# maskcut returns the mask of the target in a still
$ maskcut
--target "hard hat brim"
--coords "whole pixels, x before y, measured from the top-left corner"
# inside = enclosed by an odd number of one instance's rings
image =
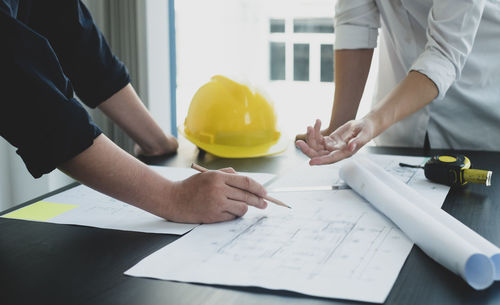
[[[183,126],[178,126],[178,132],[195,145],[209,153],[222,158],[252,158],[275,155],[285,151],[290,140],[282,134],[280,136],[274,143],[267,143],[262,145],[250,146],[233,146],[205,143],[200,141],[191,136],[184,131]]]

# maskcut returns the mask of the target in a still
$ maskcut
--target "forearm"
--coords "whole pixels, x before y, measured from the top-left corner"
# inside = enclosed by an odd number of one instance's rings
[[[424,107],[437,97],[438,90],[435,84],[428,77],[421,73],[416,71],[410,71],[408,75],[365,117],[374,123],[374,137],[380,134],[392,125]]]
[[[168,137],[161,129],[151,116],[137,95],[130,83],[128,85],[116,93],[107,100],[102,103],[99,107],[103,112],[115,122],[148,154],[157,155],[172,151],[178,148],[176,141],[169,141]]]
[[[360,49],[356,50],[335,50],[335,88],[334,101],[330,123],[328,130],[331,133],[346,122],[355,118],[364,89],[368,75],[373,53],[373,49]]]
[[[138,207],[156,215],[164,217],[170,213],[164,209],[168,208],[170,189],[172,183],[161,176],[142,163],[121,149],[112,142],[104,135],[100,135],[94,141],[93,145],[75,157],[59,166],[58,168],[73,178],[94,189],[110,196]]]
[[[88,186],[98,191],[142,209],[170,221],[188,223],[210,223],[231,220],[245,214],[249,205],[264,209],[267,205],[262,197],[266,195],[264,187],[252,179],[242,175],[237,175],[234,170],[210,171],[200,174],[195,174],[184,180],[173,182],[166,179],[118,147],[103,135],[99,135],[94,141],[93,145],[78,155],[58,167],[62,171]]]

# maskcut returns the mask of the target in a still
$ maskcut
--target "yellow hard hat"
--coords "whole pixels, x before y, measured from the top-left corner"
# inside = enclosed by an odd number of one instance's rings
[[[243,158],[265,156],[280,153],[286,149],[287,142],[276,128],[276,116],[273,106],[260,94],[243,85],[223,76],[218,75],[212,77],[210,81],[199,88],[193,97],[184,124],[184,129],[178,128],[185,137],[200,148],[216,156],[228,158]]]

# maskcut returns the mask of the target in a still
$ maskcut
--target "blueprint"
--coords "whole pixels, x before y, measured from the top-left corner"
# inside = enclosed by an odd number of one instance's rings
[[[353,191],[345,188],[331,191],[287,191],[270,194],[293,207],[291,210],[273,206],[263,211],[252,209],[243,217],[231,222],[200,226],[180,239],[152,254],[127,271],[127,275],[178,281],[237,286],[256,286],[271,289],[287,290],[315,296],[356,300],[382,303],[386,299],[413,244],[394,224]],[[338,175],[339,165],[331,165],[327,167],[298,167],[273,183],[269,188],[343,184]],[[434,184],[424,181],[417,169],[398,169],[398,161],[408,157],[382,156],[378,163],[407,184],[427,186],[427,190],[434,189]],[[447,187],[437,187],[431,193],[436,205],[441,205],[448,191]],[[411,158],[402,162],[424,162],[424,158]]]

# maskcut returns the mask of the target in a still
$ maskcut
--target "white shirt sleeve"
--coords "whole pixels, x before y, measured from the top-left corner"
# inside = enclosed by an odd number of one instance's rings
[[[439,92],[437,99],[443,98],[446,92],[455,80],[459,78],[468,56],[472,49],[476,33],[481,19],[485,4],[485,0],[436,0],[433,4],[428,16],[427,29],[427,42],[424,50],[413,64],[410,69],[423,73],[435,83]]]
[[[380,26],[380,16],[377,6],[373,0],[337,0],[335,8],[335,49],[356,49],[375,48],[377,44],[378,29]]]

